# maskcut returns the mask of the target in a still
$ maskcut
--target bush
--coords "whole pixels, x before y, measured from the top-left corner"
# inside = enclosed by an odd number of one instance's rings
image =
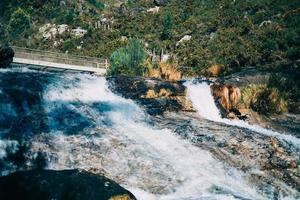
[[[259,96],[262,92],[263,91],[266,89],[266,85],[256,84],[252,84],[242,89],[241,94],[241,102],[243,106],[244,107],[248,109],[253,107],[256,103]]]
[[[170,38],[171,36],[171,30],[173,26],[173,19],[171,14],[169,13],[167,13],[164,17],[163,26],[163,30],[161,36],[162,39],[165,40]]]
[[[299,70],[297,73],[297,70],[293,70],[290,74],[286,75],[282,74],[272,74],[269,79],[268,86],[270,88],[275,88],[279,91],[281,96],[285,101],[290,112],[294,112],[296,113],[300,111],[300,106],[299,108],[300,102],[300,89]]]
[[[150,77],[159,78],[168,80],[173,81],[177,81],[181,79],[181,74],[179,70],[177,65],[173,63],[158,62],[156,68],[152,69],[149,70],[148,75]]]
[[[97,0],[88,0],[88,2],[89,2],[95,6],[97,8],[101,10],[103,10],[105,8],[105,4]]]
[[[142,76],[146,74],[149,68],[145,65],[145,61],[147,57],[147,55],[145,51],[142,47],[137,39],[131,39],[128,44],[125,48],[121,48],[112,53],[110,57],[110,67],[108,70],[108,74],[111,75],[117,75],[121,74],[123,75],[138,76]]]
[[[258,98],[255,104],[252,106],[254,110],[262,114],[270,114],[274,113],[276,114],[280,114],[287,111],[287,104],[283,98],[282,98],[278,89],[274,88],[267,88],[267,89],[262,91],[258,97]]]
[[[30,18],[28,14],[20,8],[19,8],[15,11],[14,11],[10,18],[8,26],[8,32],[14,37],[16,37],[25,32],[29,30],[30,28]]]

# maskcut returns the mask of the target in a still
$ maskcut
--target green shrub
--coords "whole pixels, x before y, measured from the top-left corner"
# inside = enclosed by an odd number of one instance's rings
[[[173,19],[171,13],[170,14],[169,12],[165,14],[163,24],[163,30],[161,36],[162,39],[165,40],[170,38],[171,36],[171,30],[173,26]]]
[[[252,108],[256,103],[259,95],[266,89],[266,85],[260,84],[250,84],[242,89],[241,94],[241,102],[243,106],[243,107],[248,108]]]
[[[280,84],[282,84],[283,80],[277,76],[271,74],[268,85],[262,84],[252,84],[242,89],[241,94],[241,102],[244,108],[251,109],[261,114],[280,114],[287,111],[288,109],[288,98],[285,93],[281,91],[282,87]]]
[[[110,75],[116,75],[120,74],[133,76],[137,75],[138,76],[142,76],[146,74],[147,72],[147,68],[144,64],[147,57],[147,55],[145,51],[142,47],[137,39],[131,39],[128,44],[125,48],[121,48],[112,53],[110,57],[110,67],[108,71],[109,76]]]
[[[282,74],[272,74],[269,79],[268,86],[270,88],[275,88],[279,91],[282,98],[284,98],[284,99],[287,104],[288,109],[290,112],[294,112],[296,113],[300,111],[300,106],[299,108],[300,102],[300,82],[299,78],[300,72],[295,70],[294,70],[292,75],[288,75],[287,77]]]
[[[300,47],[292,47],[288,48],[287,52],[285,53],[287,53],[287,57],[292,60],[295,60],[300,59]]]
[[[8,30],[9,34],[14,37],[18,36],[23,33],[29,30],[30,28],[30,24],[31,24],[29,15],[26,12],[20,8],[18,8],[18,9],[14,11],[10,18],[8,26]]]
[[[100,1],[96,0],[88,0],[88,2],[90,2],[92,4],[97,8],[101,10],[103,10],[105,8],[105,4]]]
[[[286,102],[281,95],[278,89],[276,88],[267,88],[260,93],[254,105],[252,105],[253,110],[254,110],[262,114],[271,114],[275,113],[276,114],[280,114],[287,111],[287,104]]]

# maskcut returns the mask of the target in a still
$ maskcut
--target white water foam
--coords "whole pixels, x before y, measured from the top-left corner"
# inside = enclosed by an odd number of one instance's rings
[[[214,98],[211,93],[210,86],[209,84],[205,82],[194,83],[191,81],[184,83],[188,90],[188,97],[192,102],[194,107],[202,117],[212,121],[219,122],[229,125],[239,127],[246,128],[252,131],[270,136],[272,136],[290,143],[294,145],[300,149],[300,139],[291,135],[283,134],[279,133],[275,131],[266,129],[261,127],[257,125],[252,125],[244,121],[235,119],[231,120],[230,119],[222,118],[220,113],[215,103]]]
[[[135,103],[112,93],[107,87],[105,79],[87,75],[71,76],[52,84],[45,94],[44,101],[46,112],[50,113],[52,109],[60,107],[59,102],[74,109],[83,116],[95,122],[97,126],[82,131],[82,134],[71,135],[55,132],[51,135],[47,135],[44,140],[40,138],[33,143],[33,148],[45,150],[50,156],[50,163],[49,168],[57,169],[74,168],[82,168],[87,169],[98,168],[102,169],[108,177],[112,178],[134,193],[138,199],[146,200],[159,199],[169,200],[188,199],[192,200],[199,199],[265,199],[243,179],[242,173],[227,166],[212,157],[208,151],[202,150],[181,139],[168,129],[157,129],[144,121],[146,115]],[[99,107],[93,103],[107,104],[110,108],[104,112],[99,112]],[[73,101],[81,104],[73,105]],[[51,160],[51,156],[56,158]]]

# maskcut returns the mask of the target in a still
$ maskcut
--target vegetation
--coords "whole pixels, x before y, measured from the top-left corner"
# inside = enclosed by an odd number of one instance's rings
[[[141,76],[145,75],[148,71],[147,65],[144,64],[147,57],[145,50],[142,47],[137,39],[131,39],[128,44],[125,48],[121,48],[112,53],[110,57],[110,67],[108,71],[109,76],[110,75],[120,75],[118,74],[127,75],[136,75]]]
[[[274,0],[213,0],[207,1],[183,0],[172,0],[164,1],[164,5],[160,5],[158,12],[146,12],[157,5],[153,0],[123,0],[119,1],[103,0],[92,0],[82,1],[70,0],[66,1],[54,0],[0,0],[0,42],[30,48],[63,52],[87,56],[110,58],[109,75],[121,74],[149,76],[176,80],[183,76],[224,76],[250,66],[254,67],[259,70],[270,71],[275,74],[287,72],[295,78],[273,75],[267,85],[254,85],[247,87],[243,90],[243,99],[245,106],[261,112],[283,112],[287,109],[296,112],[300,110],[300,84],[298,80],[300,75],[299,61],[300,57],[300,1]],[[39,29],[47,23],[54,24],[67,24],[70,29],[80,27],[87,30],[87,34],[80,38],[72,37],[70,31],[50,39],[45,39]],[[159,52],[162,49],[176,59],[165,62],[154,62],[147,52]],[[190,40],[177,44],[185,35],[191,36]],[[139,40],[133,39],[128,42],[128,38],[139,38]]]
[[[254,66],[260,69],[285,69],[290,68],[299,71],[298,63],[300,52],[300,16],[300,1],[272,0],[252,0],[240,1],[224,0],[198,1],[188,0],[184,1],[170,0],[162,7],[161,5],[158,13],[145,12],[156,5],[153,0],[120,1],[122,5],[110,0],[91,0],[80,2],[73,0],[65,1],[53,0],[49,1],[41,0],[26,1],[16,0],[1,0],[0,5],[0,22],[2,26],[1,34],[5,29],[7,37],[11,35],[15,24],[21,24],[19,32],[20,37],[9,37],[10,44],[55,51],[67,51],[73,54],[102,57],[108,57],[115,51],[123,46],[122,36],[141,39],[145,48],[158,51],[163,48],[177,57],[181,72],[184,76],[191,75],[195,76],[205,74],[205,69],[213,65],[219,66],[223,69],[221,75],[226,75],[247,66]],[[64,39],[58,47],[53,45],[54,41],[41,38],[38,29],[46,23],[67,24],[72,28],[81,27],[89,31],[84,38],[78,39],[67,36],[58,39]],[[97,28],[94,24],[104,19],[111,29]],[[179,45],[175,45],[185,35],[190,35],[192,39]],[[30,28],[30,35],[25,31]],[[83,48],[77,48],[80,44]],[[22,37],[27,38],[22,41]]]
[[[264,85],[260,84],[252,84],[242,89],[242,97],[241,102],[244,108],[250,108],[262,114],[280,114],[288,111],[296,113],[300,112],[300,89],[299,87],[300,81],[297,74],[293,75],[279,74],[272,74],[269,79],[269,83]]]
[[[99,9],[102,10],[106,7],[105,6],[103,2],[96,0],[88,0],[88,2],[89,2]]]
[[[20,8],[19,8],[13,12],[10,18],[8,25],[8,31],[13,38],[17,38],[21,35],[22,33],[25,38],[28,31],[30,28],[30,18],[28,14],[23,10]]]
[[[157,66],[156,66],[148,71],[148,76],[151,77],[157,78],[164,79],[172,81],[177,81],[181,79],[181,74],[176,63],[172,62],[157,62]]]
[[[173,21],[171,13],[169,13],[169,12],[165,14],[163,24],[163,28],[161,36],[162,40],[165,40],[170,38],[172,34],[171,31],[171,30],[173,26]]]

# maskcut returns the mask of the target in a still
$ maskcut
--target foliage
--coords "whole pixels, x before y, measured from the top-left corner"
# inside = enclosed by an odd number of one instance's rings
[[[300,87],[299,89],[300,80],[298,80],[299,74],[294,72],[290,72],[294,74],[292,76],[289,71],[286,75],[286,73],[271,74],[269,78],[268,84],[265,85],[255,84],[250,85],[242,89],[242,97],[241,101],[242,105],[246,108],[251,108],[256,111],[263,114],[272,113],[280,114],[280,113],[288,111],[296,113],[300,111]]]
[[[252,108],[256,103],[259,96],[267,87],[266,85],[260,84],[250,84],[242,89],[241,94],[241,102],[243,106],[243,107],[248,108]]]
[[[162,39],[165,40],[170,38],[171,36],[171,30],[173,26],[173,21],[171,13],[170,14],[169,12],[165,14],[163,24],[163,30],[161,36]]]
[[[178,68],[178,66],[177,64],[173,62],[174,63],[168,62],[157,62],[157,66],[154,68],[149,70],[148,75],[148,76],[156,78],[164,79],[172,81],[177,81],[181,79],[181,73]]]
[[[14,37],[18,36],[26,31],[28,31],[30,28],[30,18],[28,14],[23,10],[20,8],[19,8],[15,11],[14,11],[10,18],[8,26],[8,32]]]
[[[296,112],[294,113],[300,112],[300,103],[299,105],[300,99],[300,87],[299,89],[300,81],[299,79],[300,73],[296,73],[293,71],[290,72],[287,73],[289,74],[272,74],[269,79],[268,87],[272,88],[276,88],[279,92],[281,97],[285,99],[287,107],[290,112]]]
[[[88,2],[89,2],[99,9],[102,10],[105,8],[105,4],[98,0],[88,0]]]
[[[260,93],[255,104],[252,105],[253,110],[254,110],[262,114],[270,114],[274,113],[276,114],[280,114],[287,111],[287,104],[283,98],[277,88],[267,88]]]
[[[116,74],[129,75],[131,76],[136,75],[141,76],[146,74],[148,69],[145,67],[144,63],[147,56],[145,51],[137,39],[130,39],[129,43],[125,48],[121,48],[112,53],[110,57],[110,67],[108,71],[109,76],[110,75],[118,75]]]
[[[58,24],[65,23],[73,27],[82,27],[89,30],[88,35],[82,39],[84,43],[82,51],[73,47],[79,46],[81,41],[75,41],[70,51],[77,54],[90,56],[105,57],[110,55],[124,44],[120,40],[121,36],[140,38],[143,42],[147,43],[149,50],[155,49],[157,53],[162,48],[177,56],[181,74],[194,76],[203,75],[208,67],[214,64],[224,67],[220,76],[229,74],[249,66],[267,70],[295,68],[299,71],[299,65],[300,31],[300,1],[279,1],[267,0],[235,1],[227,0],[193,1],[169,0],[167,4],[161,7],[158,13],[147,13],[146,10],[155,6],[153,1],[143,0],[125,1],[122,6],[116,5],[115,1],[107,0],[91,0],[79,2],[71,0],[65,2],[64,7],[59,0],[0,0],[0,22],[6,30],[13,12],[19,7],[30,16],[32,22],[36,22],[32,26],[32,41],[28,43],[24,33],[25,40],[15,37],[10,37],[10,44],[28,46],[35,45],[42,49],[65,51],[63,47],[54,47],[51,40],[42,42],[35,38],[38,34],[38,28],[47,23],[54,23]],[[93,25],[102,18],[113,19],[112,30],[96,29]],[[185,35],[191,35],[193,39],[176,47],[176,42]]]

